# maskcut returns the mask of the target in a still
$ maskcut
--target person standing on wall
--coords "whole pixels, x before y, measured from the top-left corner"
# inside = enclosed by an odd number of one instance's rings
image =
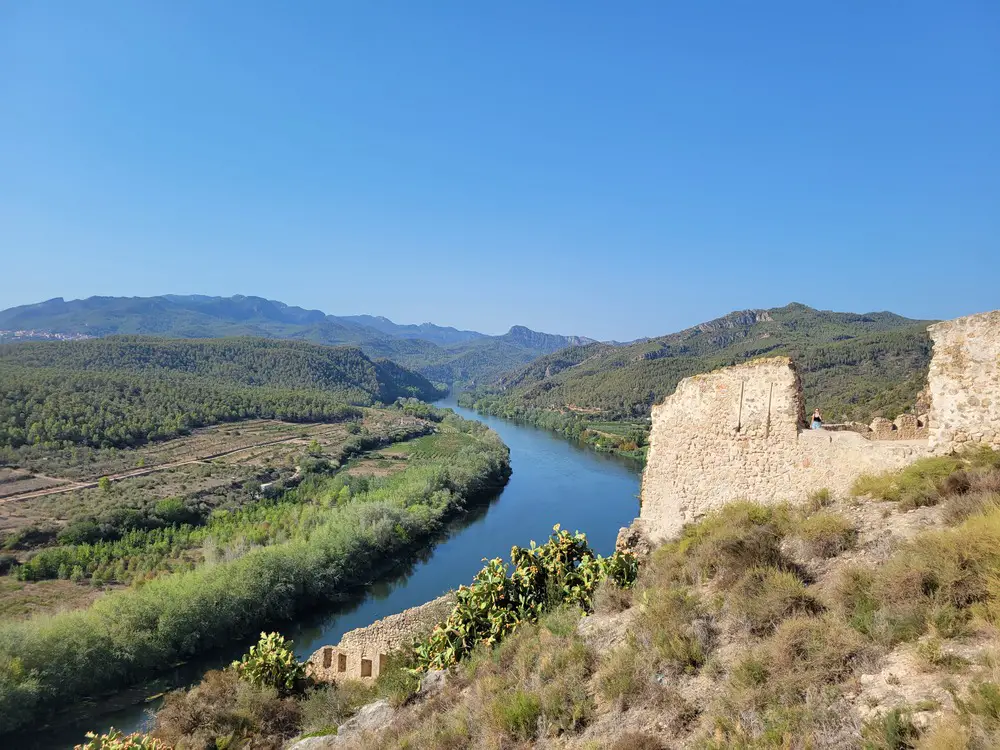
[[[823,423],[820,411],[817,407],[812,416],[811,429],[822,429]]]

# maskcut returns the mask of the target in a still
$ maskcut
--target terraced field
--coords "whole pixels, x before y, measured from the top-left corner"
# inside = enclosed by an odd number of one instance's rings
[[[235,512],[259,502],[268,487],[278,488],[298,480],[303,462],[323,461],[337,465],[346,453],[352,454],[346,467],[349,475],[385,476],[406,467],[406,455],[384,456],[376,450],[358,453],[355,446],[382,443],[405,449],[406,443],[392,443],[397,436],[430,429],[430,423],[397,410],[364,409],[362,420],[347,423],[308,424],[255,420],[200,429],[187,436],[133,450],[35,452],[28,465],[0,467],[0,560],[26,561],[39,551],[66,543],[65,536],[84,523],[98,527],[100,538],[118,538],[132,529],[153,529],[176,522],[202,523],[217,511]],[[10,563],[0,570],[0,619],[87,605],[105,589],[117,587],[113,579],[96,588],[64,580],[19,581],[2,574]],[[177,517],[172,521],[164,517],[163,507],[172,508]],[[439,451],[422,448],[419,455],[438,455]]]

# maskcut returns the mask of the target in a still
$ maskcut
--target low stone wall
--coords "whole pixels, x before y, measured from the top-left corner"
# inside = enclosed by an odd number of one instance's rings
[[[338,645],[341,649],[357,651],[365,654],[382,652],[389,653],[409,644],[412,639],[428,635],[435,625],[448,617],[455,603],[454,594],[450,592],[432,601],[377,621],[367,627],[355,629],[345,633]]]
[[[377,621],[368,626],[346,632],[337,646],[323,646],[312,654],[307,663],[307,673],[314,679],[321,682],[334,682],[340,679],[375,680],[384,668],[389,654],[409,644],[412,640],[429,634],[435,625],[448,617],[455,603],[454,594],[450,592],[434,600]]]
[[[376,680],[387,663],[387,653],[362,653],[356,650],[325,646],[313,653],[306,665],[307,674],[318,682],[334,682],[347,679],[358,680]]]

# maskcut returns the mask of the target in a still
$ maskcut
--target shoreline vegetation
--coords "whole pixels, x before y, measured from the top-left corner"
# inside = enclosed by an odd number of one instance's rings
[[[584,415],[569,413],[553,409],[519,408],[498,397],[487,395],[477,396],[474,392],[465,391],[457,395],[457,403],[461,406],[483,414],[525,423],[538,428],[557,433],[600,453],[609,453],[645,463],[648,447],[649,421],[608,421],[591,419]]]
[[[392,444],[392,450],[406,456],[405,468],[383,476],[357,476],[323,460],[306,461],[298,485],[257,501],[217,522],[218,530],[210,523],[187,535],[211,551],[192,569],[135,580],[130,587],[109,592],[85,609],[0,623],[0,734],[17,730],[51,715],[56,707],[138,683],[179,662],[216,649],[368,583],[391,561],[394,566],[417,551],[472,502],[497,492],[510,476],[509,451],[495,433],[477,422],[464,420],[450,412],[412,401],[401,404],[398,412],[434,422],[434,433]]]

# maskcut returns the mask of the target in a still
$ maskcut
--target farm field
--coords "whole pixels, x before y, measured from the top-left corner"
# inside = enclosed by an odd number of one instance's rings
[[[406,455],[386,459],[376,452],[360,450],[365,445],[404,445],[395,439],[427,432],[431,423],[398,410],[363,409],[361,419],[347,423],[306,424],[257,419],[199,429],[190,435],[130,450],[36,450],[22,466],[0,467],[0,574],[29,561],[39,553],[72,544],[102,545],[116,539],[145,534],[157,538],[133,542],[139,547],[118,553],[125,567],[105,579],[68,581],[72,566],[58,577],[34,581],[15,579],[14,573],[0,577],[0,620],[89,605],[103,591],[135,580],[137,573],[129,568],[129,557],[142,556],[137,550],[156,544],[170,547],[156,557],[156,569],[141,572],[145,576],[192,567],[204,561],[198,534],[180,539],[168,531],[179,524],[202,527],[217,513],[236,513],[297,482],[304,463],[321,461],[334,466],[344,463],[349,476],[385,476],[406,467]]]

